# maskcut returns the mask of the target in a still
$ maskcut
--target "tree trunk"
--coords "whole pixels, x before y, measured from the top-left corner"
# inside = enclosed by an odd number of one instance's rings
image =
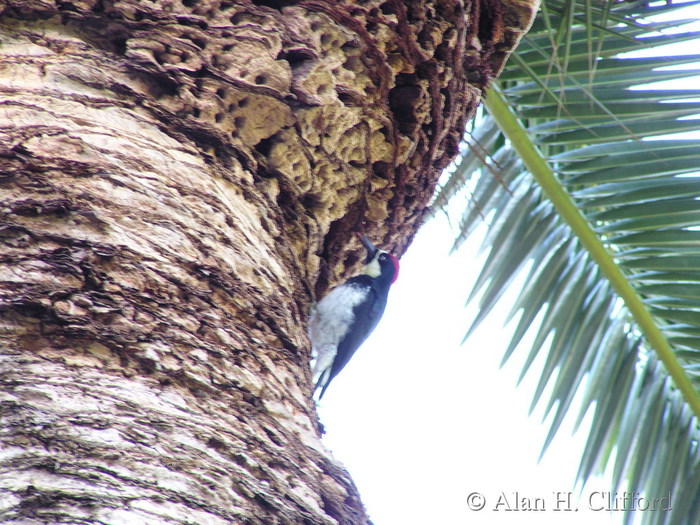
[[[0,451],[0,520],[4,523],[167,523],[357,524],[369,522],[354,485],[321,442],[311,390],[305,322],[311,301],[357,266],[360,248],[350,234],[367,231],[382,247],[402,254],[421,222],[440,171],[455,156],[463,129],[483,90],[532,19],[534,0],[299,1],[85,0],[4,0],[0,5],[0,381],[2,447]]]

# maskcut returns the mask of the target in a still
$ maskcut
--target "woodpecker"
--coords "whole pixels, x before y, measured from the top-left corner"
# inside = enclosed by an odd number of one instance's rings
[[[390,253],[376,248],[365,236],[357,234],[367,251],[363,273],[349,279],[329,292],[316,306],[311,315],[308,326],[308,332],[312,347],[312,356],[316,359],[313,368],[313,377],[316,390],[321,389],[318,398],[320,400],[331,382],[349,361],[356,351],[376,327],[384,312],[390,287],[396,281],[399,271],[399,263],[397,257]]]

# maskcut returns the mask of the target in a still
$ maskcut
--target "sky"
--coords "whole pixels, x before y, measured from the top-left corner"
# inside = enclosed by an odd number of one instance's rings
[[[540,406],[529,416],[530,405],[544,357],[540,357],[519,386],[517,381],[526,352],[517,350],[503,369],[499,365],[509,339],[509,330],[504,325],[508,307],[498,308],[464,344],[460,344],[477,307],[464,304],[484,260],[478,249],[484,232],[477,231],[455,255],[448,255],[455,235],[444,215],[427,222],[402,260],[400,274],[390,293],[387,310],[379,326],[329,388],[318,410],[327,432],[323,442],[349,470],[375,525],[591,525],[622,525],[624,512],[600,510],[612,485],[610,471],[593,476],[583,488],[574,482],[591,421],[590,411],[577,432],[573,434],[573,417],[567,418],[543,458],[538,460],[549,426]],[[700,7],[679,11],[678,18],[700,20]],[[683,53],[687,51],[669,46],[658,53]],[[690,86],[659,84],[663,88]],[[527,506],[544,510],[526,511]],[[691,28],[700,30],[700,22]]]
[[[329,388],[318,410],[327,431],[324,442],[352,474],[375,525],[461,524],[478,525],[533,524],[544,525],[611,524],[622,523],[611,513],[588,510],[590,496],[593,508],[600,508],[598,492],[609,490],[609,481],[599,477],[583,489],[581,503],[574,482],[590,419],[584,420],[583,428],[572,438],[570,424],[561,429],[553,445],[537,463],[549,424],[542,424],[542,410],[527,417],[541,361],[534,366],[534,373],[516,387],[523,351],[502,369],[498,367],[508,340],[508,331],[502,327],[506,311],[502,310],[479,329],[463,346],[459,344],[476,309],[465,307],[465,300],[483,262],[478,254],[479,235],[475,235],[456,255],[447,256],[454,236],[444,217],[437,217],[422,228],[407,254],[402,258],[399,279],[392,288],[386,313],[376,330]],[[505,510],[516,507],[516,501],[545,511]],[[469,505],[480,502],[475,492],[482,494],[485,507],[479,511],[470,510]]]

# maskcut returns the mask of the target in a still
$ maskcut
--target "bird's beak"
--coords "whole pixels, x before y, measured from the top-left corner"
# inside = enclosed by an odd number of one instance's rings
[[[364,246],[367,250],[368,254],[365,260],[365,265],[372,261],[376,254],[378,250],[371,242],[367,237],[358,233],[358,236]]]

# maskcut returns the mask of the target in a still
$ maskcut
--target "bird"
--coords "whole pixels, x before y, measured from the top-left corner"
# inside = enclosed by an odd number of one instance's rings
[[[355,353],[377,326],[385,310],[390,287],[397,280],[399,272],[399,262],[396,256],[386,251],[377,249],[365,235],[357,234],[367,251],[363,273],[352,277],[333,289],[319,301],[311,313],[308,324],[308,334],[312,348],[314,392],[319,393],[318,402],[322,398],[331,382],[346,365]]]

